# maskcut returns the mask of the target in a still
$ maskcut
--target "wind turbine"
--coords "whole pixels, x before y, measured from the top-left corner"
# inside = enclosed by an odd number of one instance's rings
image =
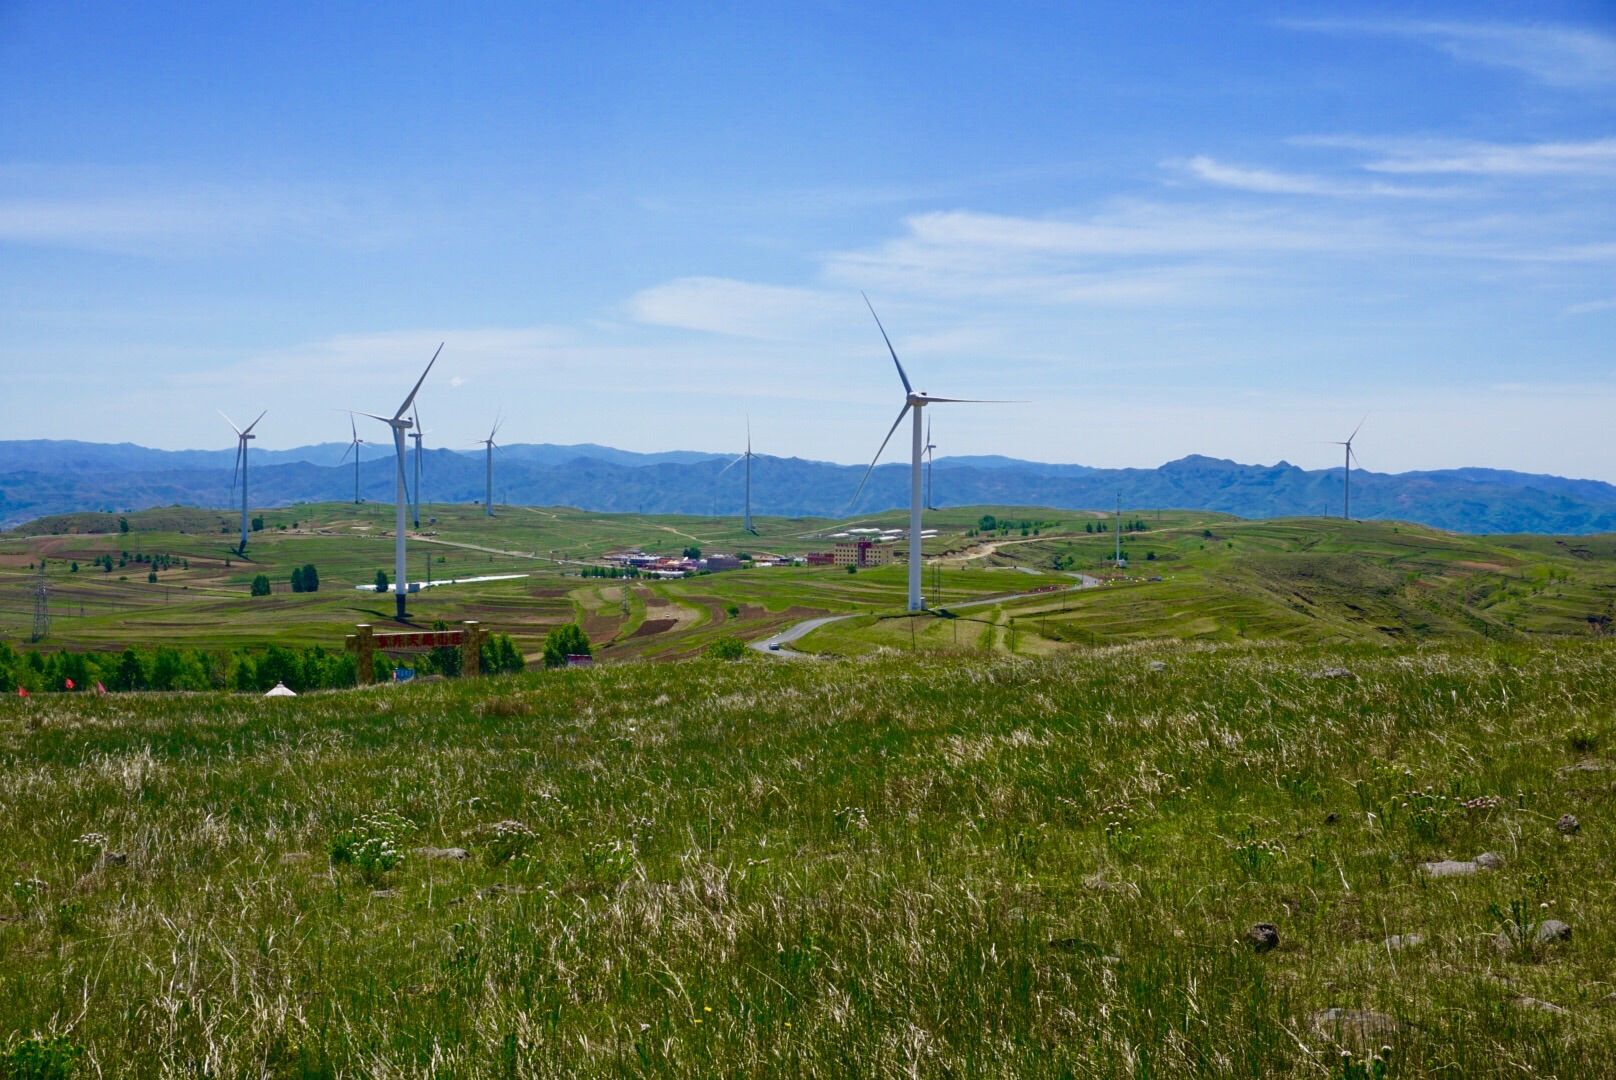
[[[722,469],[718,475],[721,476],[735,465],[743,461],[745,462],[745,499],[743,517],[743,528],[747,533],[757,534],[753,524],[750,505],[752,461],[754,455],[751,448],[750,437],[750,426],[748,417],[746,428],[747,432],[746,449],[744,453],[732,461]]]
[[[1352,465],[1356,458],[1351,445],[1367,419],[1366,415],[1346,441],[1331,441],[1331,445],[1340,445],[1344,447],[1345,470],[1344,477],[1344,519],[1350,520],[1350,473]]]
[[[366,413],[361,414],[390,425],[393,437],[396,465],[395,521],[395,583],[396,619],[403,622],[406,617],[407,568],[406,563],[406,515],[408,498],[405,463],[405,436],[415,423],[405,415],[411,411],[416,395],[443,348],[441,344],[419,379],[393,416],[387,417]]]
[[[244,429],[237,427],[221,409],[220,414],[238,435],[238,448],[232,480],[232,497],[238,475],[240,480],[242,496],[241,511],[241,537],[238,551],[245,557],[249,534],[247,478],[247,460],[248,442],[255,437],[252,433],[257,423],[267,414],[267,409]]]
[[[360,503],[360,447],[365,443],[357,434],[357,430],[354,420],[354,414],[351,410],[349,413],[352,432],[352,440],[349,447],[339,461],[339,465],[346,460],[349,452],[353,452],[355,463],[355,496],[354,501],[356,505]]]
[[[849,505],[855,503],[886,446],[908,412],[913,412],[908,581],[907,611],[916,612],[924,609],[921,594],[922,465],[924,449],[922,413],[927,405],[935,403],[1012,403],[985,399],[956,399],[931,396],[924,392],[914,391],[888,336],[868,299],[864,296],[891,355],[906,395],[905,403],[862,479]]]
[[[416,530],[420,529],[421,484],[422,464],[422,443],[424,432],[421,427],[417,410],[412,408],[413,429],[407,436],[415,442],[414,451],[414,477],[413,526]]]
[[[934,451],[937,447],[931,440],[930,429],[931,423],[929,418],[927,419],[924,451],[926,456],[925,491],[925,500],[926,508],[930,510],[936,510],[933,495],[933,465]]]
[[[479,441],[485,446],[486,454],[486,481],[485,514],[489,517],[493,517],[492,506],[492,469],[493,451],[498,447],[495,438],[498,430],[502,424],[502,418],[498,415],[487,439]]]

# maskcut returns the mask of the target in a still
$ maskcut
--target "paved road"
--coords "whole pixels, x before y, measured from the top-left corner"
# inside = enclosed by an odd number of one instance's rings
[[[772,636],[749,643],[751,648],[767,655],[783,659],[812,659],[813,655],[790,650],[787,645],[828,624],[852,618],[865,612],[818,617],[799,622]],[[1053,596],[1063,592],[1074,592],[1099,586],[1100,579],[1078,574],[1079,584],[1060,590],[1003,594],[947,605],[947,610],[951,611],[998,604],[1013,600],[1043,596]]]

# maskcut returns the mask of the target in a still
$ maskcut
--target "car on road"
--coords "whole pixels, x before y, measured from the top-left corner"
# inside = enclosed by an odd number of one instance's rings
[[[781,642],[772,642],[768,644],[769,651],[781,651]]]

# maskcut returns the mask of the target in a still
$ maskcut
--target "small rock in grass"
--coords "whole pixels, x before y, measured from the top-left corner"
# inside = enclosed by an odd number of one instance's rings
[[[434,847],[421,847],[413,850],[415,854],[425,859],[432,860],[463,861],[469,858],[469,853],[465,848],[453,847],[444,848]]]
[[[1568,813],[1561,816],[1556,823],[1556,829],[1563,835],[1570,836],[1577,835],[1580,831],[1580,821],[1573,815]]]
[[[1560,768],[1558,771],[1561,776],[1582,773],[1593,773],[1609,771],[1614,767],[1608,762],[1595,759],[1588,759]]]
[[[1316,678],[1323,679],[1348,679],[1356,677],[1351,671],[1343,667],[1335,666],[1331,666],[1318,671],[1315,675]]]
[[[1265,953],[1274,949],[1279,945],[1279,934],[1277,928],[1274,924],[1266,922],[1260,922],[1251,926],[1245,933],[1245,942],[1258,953]]]
[[[282,853],[280,857],[280,862],[285,865],[289,865],[303,863],[309,861],[311,857],[308,852],[300,851],[290,851]]]
[[[371,891],[370,895],[374,898],[389,898],[397,895],[397,890],[390,888],[379,888]]]
[[[1538,943],[1545,944],[1555,942],[1569,941],[1572,936],[1572,928],[1564,922],[1556,919],[1546,919],[1538,924],[1535,936]]]
[[[1394,1017],[1370,1010],[1333,1007],[1314,1014],[1312,1018],[1312,1025],[1315,1031],[1322,1036],[1342,1042],[1352,1042],[1360,1045],[1383,1041],[1400,1033],[1405,1026]]]
[[[1425,939],[1422,934],[1415,932],[1405,934],[1393,935],[1385,939],[1383,947],[1393,951],[1409,948],[1416,947],[1424,943]]]
[[[1422,863],[1420,868],[1428,876],[1435,878],[1443,878],[1472,875],[1482,868],[1477,861],[1467,860],[1441,860],[1439,861]]]
[[[1511,999],[1511,1003],[1520,1008],[1530,1010],[1562,1015],[1567,1014],[1568,1010],[1559,1005],[1529,996],[1522,995]]]
[[[104,851],[102,857],[102,865],[109,867],[125,867],[128,863],[128,853],[120,851]]]
[[[1497,869],[1502,866],[1504,861],[1502,857],[1492,852],[1483,852],[1475,857],[1474,861],[1477,866],[1482,869]]]
[[[1157,660],[1153,660],[1148,663],[1147,668],[1151,671],[1155,672],[1164,671],[1167,666],[1163,661]]]

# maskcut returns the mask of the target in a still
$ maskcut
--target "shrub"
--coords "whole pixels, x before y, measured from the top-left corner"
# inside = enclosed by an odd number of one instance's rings
[[[72,1074],[76,1060],[84,1053],[83,1047],[73,1043],[64,1036],[59,1034],[50,1036],[34,1036],[10,1046],[0,1059],[3,1064],[0,1073],[13,1080],[65,1080]]]
[[[746,652],[746,644],[737,636],[726,636],[709,645],[707,651],[708,655],[721,660],[735,660],[743,658]]]
[[[376,573],[374,580],[375,589],[378,593],[387,591],[389,587],[389,583],[386,571],[378,569]]]
[[[403,840],[414,828],[413,824],[395,812],[385,812],[361,818],[352,826],[338,832],[333,838],[329,854],[332,865],[351,865],[367,885],[375,886],[381,883],[386,874],[403,863]]]
[[[254,577],[251,583],[250,592],[252,597],[266,596],[270,595],[272,590],[270,581],[267,576],[263,574],[259,574]]]

